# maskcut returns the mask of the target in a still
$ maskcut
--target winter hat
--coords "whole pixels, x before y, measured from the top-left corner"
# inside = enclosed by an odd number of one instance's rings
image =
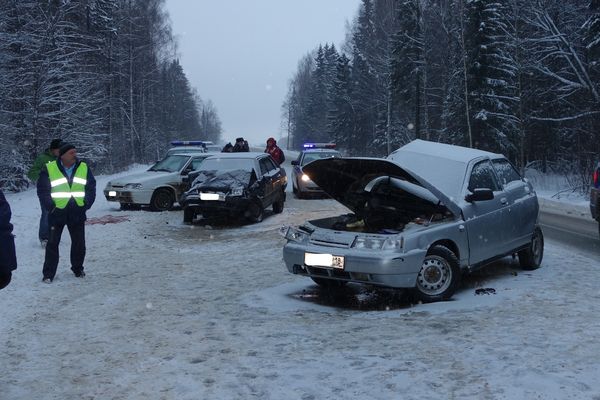
[[[73,145],[71,144],[63,144],[60,148],[59,153],[59,157],[61,157],[67,152],[72,149],[73,149],[77,148]]]
[[[63,144],[62,140],[57,138],[51,141],[50,146],[49,148],[52,150],[56,149],[60,149],[60,148]]]
[[[236,138],[236,143],[239,142],[243,142],[244,140],[244,138],[243,137],[240,137]]]

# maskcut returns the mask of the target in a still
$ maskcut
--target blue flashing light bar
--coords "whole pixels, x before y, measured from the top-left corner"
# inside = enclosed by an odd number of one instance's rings
[[[207,142],[192,140],[188,141],[174,140],[175,141],[171,141],[171,145],[174,146],[201,146],[206,147]]]
[[[305,143],[304,145],[303,143],[303,148],[307,149],[314,148],[333,149],[337,148],[335,143]]]

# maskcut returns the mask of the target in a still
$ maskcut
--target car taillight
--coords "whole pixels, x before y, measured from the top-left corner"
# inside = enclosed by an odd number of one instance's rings
[[[593,181],[594,187],[599,188],[600,186],[600,167],[598,167],[594,172],[593,177]]]

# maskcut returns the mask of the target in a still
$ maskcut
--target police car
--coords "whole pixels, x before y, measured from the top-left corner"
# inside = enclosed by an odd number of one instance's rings
[[[292,178],[293,192],[297,198],[303,198],[312,195],[320,195],[324,194],[323,190],[310,179],[310,176],[303,172],[303,167],[314,160],[337,157],[341,157],[341,153],[335,149],[337,145],[334,143],[305,143],[301,152],[296,160],[290,161],[293,167],[292,174]]]
[[[213,142],[209,141],[192,140],[188,141],[176,140],[171,142],[171,148],[167,151],[166,156],[174,154],[189,153],[207,153],[207,145],[213,145]]]
[[[171,154],[156,163],[145,172],[117,178],[108,182],[104,190],[104,194],[107,201],[119,202],[122,209],[138,208],[142,206],[148,206],[155,211],[163,211],[170,210],[177,201],[178,203],[182,193],[189,188],[188,174],[198,169],[203,161],[215,153],[193,152],[186,152],[178,154]]]

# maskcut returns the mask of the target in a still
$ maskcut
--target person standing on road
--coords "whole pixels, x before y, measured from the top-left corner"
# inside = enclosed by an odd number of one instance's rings
[[[27,175],[31,181],[36,182],[39,178],[41,171],[48,162],[55,161],[58,156],[59,150],[62,144],[62,139],[53,139],[50,144],[49,148],[45,152],[38,155],[28,172]],[[41,214],[38,233],[38,237],[41,245],[45,247],[49,237],[49,232],[48,215],[46,210],[40,202]]]
[[[270,137],[267,141],[267,145],[264,152],[270,154],[272,158],[276,161],[278,165],[280,165],[285,161],[285,157],[283,151],[277,146],[276,141],[274,138]]]
[[[67,226],[71,239],[71,249],[70,253],[71,269],[76,277],[81,278],[85,276],[83,263],[85,258],[86,249],[85,244],[85,231],[86,211],[94,204],[96,193],[96,181],[90,169],[86,163],[78,159],[75,146],[71,144],[65,144],[60,148],[58,160],[46,164],[46,168],[42,169],[37,186],[37,191],[40,201],[49,213],[50,236],[46,248],[45,259],[43,267],[43,282],[51,283],[55,277],[59,260],[59,244],[64,227]]]
[[[17,264],[14,237],[12,233],[13,227],[10,222],[12,213],[9,205],[1,189],[0,190],[0,289],[2,289],[10,283],[12,276],[12,271],[17,268]]]

